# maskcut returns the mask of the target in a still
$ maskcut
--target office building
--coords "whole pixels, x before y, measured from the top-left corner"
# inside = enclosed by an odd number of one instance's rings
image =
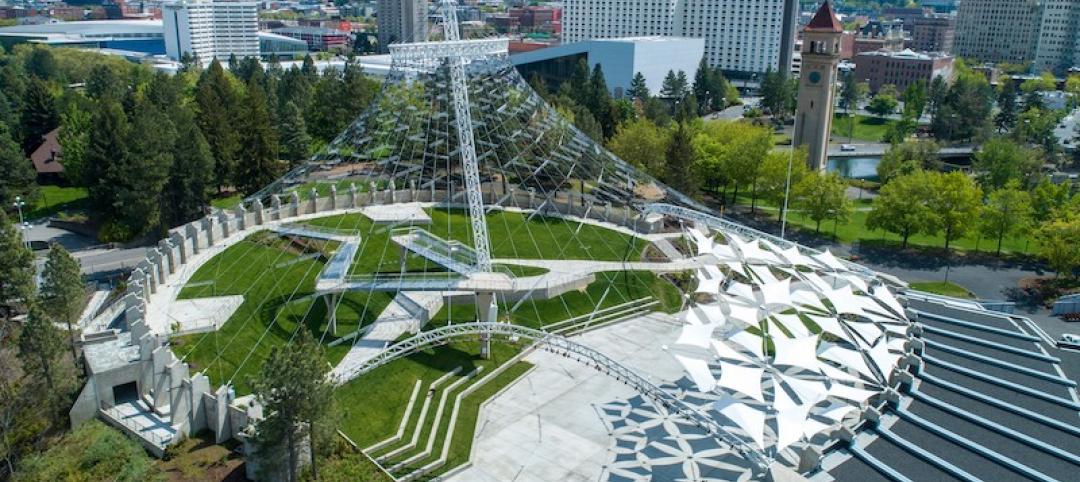
[[[881,12],[881,18],[889,20],[898,20],[904,31],[911,34],[916,19],[924,16],[925,12],[924,8],[916,7],[884,7]]]
[[[869,22],[858,31],[854,39],[852,55],[857,55],[861,53],[882,50],[894,52],[903,50],[905,42],[902,20],[883,20]]]
[[[387,52],[389,44],[422,42],[427,40],[428,32],[427,18],[428,4],[427,0],[379,0],[377,4],[378,24],[378,39],[379,47],[382,52]]]
[[[910,42],[908,46],[914,50],[928,52],[951,52],[954,44],[956,28],[956,17],[951,15],[937,14],[915,17]]]
[[[960,2],[958,10],[954,53],[959,57],[976,59],[980,61],[996,63],[1000,62],[1025,63],[1034,60],[1041,19],[1041,2],[1034,0],[965,0]],[[1076,0],[1061,0],[1064,4]]]
[[[636,73],[640,73],[645,77],[647,87],[654,96],[660,92],[664,76],[670,71],[684,71],[689,79],[694,78],[704,51],[704,41],[700,38],[688,38],[653,36],[583,41],[524,51],[510,56],[510,60],[524,78],[531,79],[536,74],[553,89],[569,78],[581,59],[585,59],[591,70],[596,64],[600,66],[611,94],[617,98],[622,98]]]
[[[259,56],[258,18],[258,3],[246,1],[204,0],[186,0],[163,5],[163,19],[166,53],[172,60],[179,60],[186,54],[194,56],[204,63],[215,58],[224,59],[234,55],[240,58]]]
[[[950,81],[953,75],[954,57],[947,54],[936,52],[925,53],[917,52],[908,49],[900,52],[889,52],[885,51],[865,52],[857,55],[854,60],[856,65],[854,74],[858,80],[868,82],[871,92],[877,92],[883,85],[890,84],[896,86],[898,90],[902,91],[915,82],[921,80],[929,83],[936,77],[942,77]]]
[[[1042,0],[1043,8],[1041,18],[1034,65],[1034,71],[1050,70],[1062,75],[1068,68],[1080,65],[1080,9],[1080,1],[1074,0]]]
[[[296,39],[303,40],[307,45],[307,50],[318,52],[336,50],[336,51],[347,50],[349,39],[347,32],[326,28],[305,26],[303,27],[289,27],[279,28],[272,30],[273,33]]]
[[[569,42],[601,38],[652,36],[666,36],[700,38],[705,39],[705,59],[710,66],[719,67],[734,77],[742,77],[770,70],[788,72],[791,67],[798,7],[797,0],[565,0],[563,14],[563,40]]]

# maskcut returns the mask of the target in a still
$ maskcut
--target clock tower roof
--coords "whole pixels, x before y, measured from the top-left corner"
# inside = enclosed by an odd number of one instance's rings
[[[837,18],[828,0],[826,0],[820,7],[805,29],[805,30],[810,31],[839,32],[843,31],[842,27]]]

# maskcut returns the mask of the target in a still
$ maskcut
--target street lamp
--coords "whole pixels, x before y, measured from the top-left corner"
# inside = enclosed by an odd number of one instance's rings
[[[27,204],[20,196],[16,196],[13,205],[17,208],[19,216],[19,224],[22,231],[22,236],[24,245],[28,247],[29,243],[26,236],[26,231],[28,227],[28,223],[25,222],[23,215],[22,208]]]

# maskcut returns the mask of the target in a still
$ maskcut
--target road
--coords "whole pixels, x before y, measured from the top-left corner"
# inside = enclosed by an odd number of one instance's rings
[[[1077,149],[1077,139],[1080,139],[1080,131],[1077,130],[1078,125],[1080,125],[1080,107],[1069,114],[1055,127],[1054,134],[1061,144],[1066,150]]]
[[[40,221],[30,225],[25,234],[27,240],[32,242],[57,243],[65,247],[81,263],[82,273],[91,279],[97,279],[106,278],[131,268],[144,259],[146,248],[142,247],[120,249],[98,244],[96,240],[73,232],[48,226],[47,221]],[[39,272],[44,265],[46,250],[35,251]]]

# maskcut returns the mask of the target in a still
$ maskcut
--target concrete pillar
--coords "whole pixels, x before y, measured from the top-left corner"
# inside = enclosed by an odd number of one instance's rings
[[[247,212],[245,207],[241,204],[236,207],[233,215],[236,222],[236,231],[242,231],[247,229]]]
[[[409,184],[409,202],[413,202],[417,201],[416,196],[417,198],[416,183],[415,179],[410,179]]]
[[[536,205],[536,196],[535,189],[531,188],[529,188],[528,196],[529,202],[529,208],[534,210],[537,206]]]
[[[175,232],[170,235],[170,239],[175,246],[178,252],[179,256],[178,264],[186,264],[188,256],[183,234],[179,232]]]
[[[299,215],[300,197],[297,191],[293,190],[290,194],[290,216],[294,217]]]
[[[498,308],[494,297],[494,293],[488,292],[480,292],[476,294],[476,307],[478,314],[478,319],[484,323],[497,321],[497,312]],[[488,332],[481,335],[481,357],[485,359],[489,359],[491,355],[491,336]]]
[[[350,183],[349,191],[348,196],[349,194],[349,207],[354,208],[358,207],[357,202],[358,202],[357,189],[355,183]]]
[[[192,250],[189,256],[193,256],[198,254],[200,250],[199,244],[199,230],[197,226],[195,221],[186,225],[185,224],[185,228],[187,236],[190,240]]]
[[[334,211],[338,209],[337,195],[337,187],[335,183],[330,186],[330,199],[329,210]]]
[[[146,285],[149,289],[151,295],[157,292],[157,280],[154,273],[154,269],[149,261],[145,260],[139,263],[139,265],[143,273],[145,279]],[[146,300],[150,300],[148,296]]]
[[[276,195],[272,195],[271,202],[271,210],[272,214],[271,219],[281,220],[283,216],[282,210],[282,202],[280,196],[275,194]]]
[[[147,254],[157,283],[161,284],[166,281],[166,271],[167,269],[164,264],[162,253],[156,248],[148,250]]]
[[[215,391],[214,395],[215,401],[213,410],[207,412],[208,420],[209,429],[215,433],[215,443],[221,443],[231,438],[232,436],[228,421],[229,390],[228,385],[222,385]]]
[[[318,193],[317,188],[313,187],[310,192],[310,204],[311,208],[310,213],[314,213],[318,212]]]
[[[230,220],[230,216],[226,212],[222,211],[218,216],[218,220],[221,227],[221,239],[223,240],[227,238],[231,235]]]
[[[265,216],[265,210],[261,199],[257,199],[252,203],[252,207],[255,213],[255,225],[263,225],[265,221],[264,214]]]
[[[167,262],[168,270],[169,274],[175,274],[177,261],[175,251],[175,247],[171,235],[169,238],[161,240],[158,245],[164,255]]]
[[[132,281],[132,285],[136,286],[139,290],[139,295],[144,301],[149,300],[151,292],[146,279],[146,273],[140,268],[136,268],[133,272],[131,277]]]
[[[206,243],[207,247],[213,246],[215,243],[215,239],[213,225],[214,227],[213,215],[209,215],[202,219],[203,229],[205,232],[207,242]]]
[[[370,200],[370,204],[375,205],[379,204],[377,196],[377,186],[375,182],[370,182],[369,185],[370,189],[369,190],[371,196]]]

